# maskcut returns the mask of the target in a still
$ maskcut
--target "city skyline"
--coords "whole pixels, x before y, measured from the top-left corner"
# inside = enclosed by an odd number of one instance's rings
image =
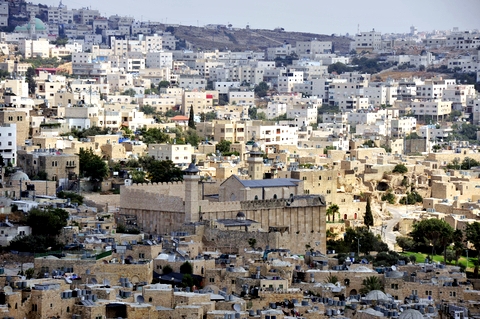
[[[410,26],[414,25],[420,31],[447,30],[457,27],[462,30],[480,29],[476,15],[480,10],[480,0],[461,0],[462,5],[448,1],[436,1],[430,0],[418,1],[410,0],[402,1],[398,7],[386,6],[384,1],[376,0],[361,2],[350,0],[344,1],[340,9],[328,7],[328,3],[308,0],[301,0],[294,5],[284,0],[278,1],[274,3],[245,0],[233,7],[231,3],[215,0],[207,0],[201,1],[187,0],[177,1],[167,0],[160,3],[153,3],[146,0],[137,0],[135,12],[131,7],[131,1],[121,0],[105,0],[100,2],[89,0],[82,1],[70,0],[62,0],[63,4],[70,8],[90,7],[99,11],[103,15],[107,17],[114,14],[131,16],[140,21],[157,21],[162,23],[201,26],[209,24],[231,24],[235,27],[245,28],[247,24],[253,29],[272,29],[280,27],[288,31],[309,32],[321,34],[355,34],[357,30],[364,31],[374,30],[384,33],[406,33],[410,31]],[[58,7],[60,0],[43,0],[34,2]],[[313,7],[319,10],[309,10]]]

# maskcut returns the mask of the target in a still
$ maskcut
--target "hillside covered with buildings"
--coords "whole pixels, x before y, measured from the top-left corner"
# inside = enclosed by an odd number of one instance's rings
[[[400,35],[373,30],[342,36],[240,28],[229,25],[186,26],[140,21],[128,16],[103,16],[93,8],[70,8],[63,4],[48,6],[18,1],[1,1],[0,6],[0,202],[1,261],[0,318],[191,318],[206,319],[358,318],[466,318],[479,316],[480,182],[480,30],[420,31],[413,27]]]

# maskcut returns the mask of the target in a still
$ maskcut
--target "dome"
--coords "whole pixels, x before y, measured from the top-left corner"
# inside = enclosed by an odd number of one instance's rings
[[[245,214],[242,212],[238,212],[236,216],[236,219],[239,220],[245,220],[246,218]]]
[[[389,299],[385,293],[379,290],[372,290],[365,296],[365,300],[389,300]]]
[[[414,309],[406,309],[406,310],[402,312],[399,316],[399,319],[423,319],[423,315],[418,311]]]
[[[46,31],[47,28],[46,27],[42,20],[41,20],[37,18],[34,19],[35,25],[35,32],[39,32]],[[30,30],[31,26],[29,21],[27,24],[20,26],[15,27],[15,32],[27,32]]]
[[[21,171],[18,171],[16,172],[10,176],[10,181],[30,181],[28,175]]]

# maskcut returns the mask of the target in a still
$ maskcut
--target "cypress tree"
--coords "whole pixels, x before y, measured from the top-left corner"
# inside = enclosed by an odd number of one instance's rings
[[[194,129],[196,128],[194,118],[194,114],[193,105],[191,105],[189,116],[188,125],[189,128]]]
[[[367,228],[368,230],[369,228],[369,227],[374,225],[374,221],[372,212],[371,208],[370,197],[368,197],[367,200],[366,209],[364,217],[364,223]]]

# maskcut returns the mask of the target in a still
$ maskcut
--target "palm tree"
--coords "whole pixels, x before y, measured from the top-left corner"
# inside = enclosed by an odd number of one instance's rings
[[[383,285],[379,278],[375,276],[370,276],[363,279],[362,284],[362,288],[360,289],[360,293],[362,294],[366,294],[371,291],[374,290],[379,290],[383,291]]]
[[[327,208],[326,212],[327,218],[328,216],[328,221],[330,221],[330,215],[334,216],[333,217],[332,220],[335,221],[335,213],[336,215],[339,211],[339,206],[336,204],[332,204]]]
[[[325,279],[325,283],[330,283],[335,284],[339,281],[337,276],[331,275],[330,275]]]

